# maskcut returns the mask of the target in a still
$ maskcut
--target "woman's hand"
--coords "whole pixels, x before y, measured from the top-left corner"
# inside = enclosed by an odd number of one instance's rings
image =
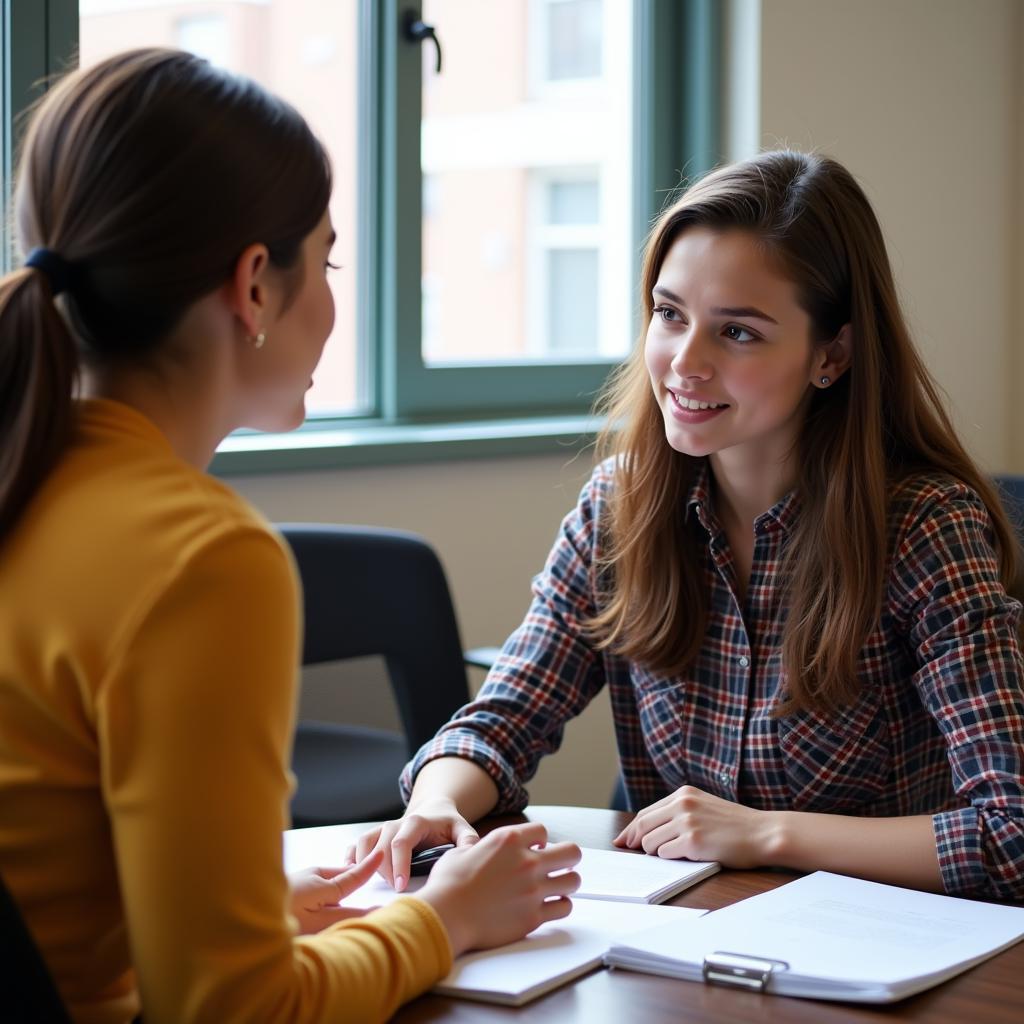
[[[318,932],[335,922],[363,915],[366,910],[339,906],[340,901],[364,884],[377,869],[382,858],[382,851],[375,851],[355,865],[347,868],[311,868],[289,875],[289,883],[291,890],[290,911],[299,923],[299,934],[307,934]]]
[[[580,876],[570,869],[580,861],[580,848],[573,843],[546,844],[547,833],[543,825],[535,823],[498,828],[471,845],[463,845],[445,854],[432,869],[427,885],[415,895],[432,905],[445,924],[455,957],[470,949],[489,948],[518,940],[544,922],[566,917],[572,909],[568,896],[580,886]]]
[[[615,845],[644,851],[666,859],[714,860],[733,868],[753,868],[770,862],[768,851],[776,817],[770,812],[752,809],[707,793],[693,786],[683,786],[670,795],[640,811],[633,820],[614,840]]]
[[[381,853],[380,875],[398,892],[404,891],[409,881],[411,856],[415,849],[452,843],[461,850],[479,842],[479,834],[458,811],[453,801],[446,798],[437,798],[420,802],[410,808],[402,818],[386,822],[364,833],[346,852],[345,864],[352,864],[372,853]]]

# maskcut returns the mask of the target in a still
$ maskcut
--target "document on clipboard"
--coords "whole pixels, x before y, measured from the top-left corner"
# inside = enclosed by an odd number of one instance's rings
[[[790,996],[884,1004],[905,998],[955,976],[1024,938],[1024,908],[979,902],[901,888],[824,872],[817,872],[688,922],[686,928],[660,926],[615,940],[604,960],[609,966]]]

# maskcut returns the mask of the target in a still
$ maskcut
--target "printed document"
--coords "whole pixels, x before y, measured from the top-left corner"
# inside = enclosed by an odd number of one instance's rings
[[[929,988],[998,953],[1024,937],[1024,908],[972,901],[901,888],[824,872],[817,872],[711,913],[683,928],[664,926],[616,940],[605,959],[608,965],[701,981],[706,957],[713,967],[720,954],[766,968],[765,991],[792,996],[870,1002],[890,1002]]]

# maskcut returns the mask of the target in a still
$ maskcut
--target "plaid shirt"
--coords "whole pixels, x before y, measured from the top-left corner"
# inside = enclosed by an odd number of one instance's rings
[[[781,637],[785,616],[777,569],[801,509],[793,492],[756,520],[753,564],[743,609],[738,602],[732,554],[710,499],[706,467],[687,497],[686,516],[695,516],[708,537],[701,567],[710,596],[707,635],[699,656],[686,674],[668,678],[589,645],[580,624],[595,612],[595,557],[605,546],[603,513],[613,484],[611,461],[598,466],[562,527],[544,570],[534,581],[534,598],[525,620],[507,642],[476,700],[460,709],[404,770],[401,786],[406,799],[418,769],[434,757],[454,755],[474,760],[495,780],[500,794],[497,812],[519,811],[529,799],[522,783],[533,776],[540,757],[559,748],[565,724],[608,686],[623,776],[631,807],[637,810],[687,783],[750,807],[874,816],[931,814],[944,885],[948,892],[1024,899],[1024,697],[1017,626],[1021,608],[1001,587],[987,510],[974,492],[942,473],[918,476],[892,501],[890,524],[893,551],[879,628],[868,636],[859,657],[860,697],[836,715],[804,711],[781,718],[770,717],[782,689]]]

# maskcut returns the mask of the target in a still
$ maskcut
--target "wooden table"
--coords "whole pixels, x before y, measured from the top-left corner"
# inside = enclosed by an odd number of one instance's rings
[[[598,970],[518,1009],[508,1008],[427,994],[398,1011],[394,1021],[507,1022],[516,1018],[533,1022],[613,1022],[619,1024],[670,1022],[677,1024],[764,1024],[771,1021],[798,1024],[833,1024],[855,1022],[882,1024],[889,1020],[961,1024],[1020,1024],[1024,1021],[1024,941],[947,982],[911,998],[882,1007],[779,997],[619,970]],[[585,808],[530,806],[523,816],[490,819],[481,826],[482,833],[500,825],[529,820],[544,823],[551,841],[571,840],[585,847],[612,849],[612,839],[631,818],[627,813]],[[673,905],[714,910],[782,884],[797,876],[788,871],[725,871],[693,886],[669,902]],[[342,826],[338,828],[357,836],[367,826]]]

